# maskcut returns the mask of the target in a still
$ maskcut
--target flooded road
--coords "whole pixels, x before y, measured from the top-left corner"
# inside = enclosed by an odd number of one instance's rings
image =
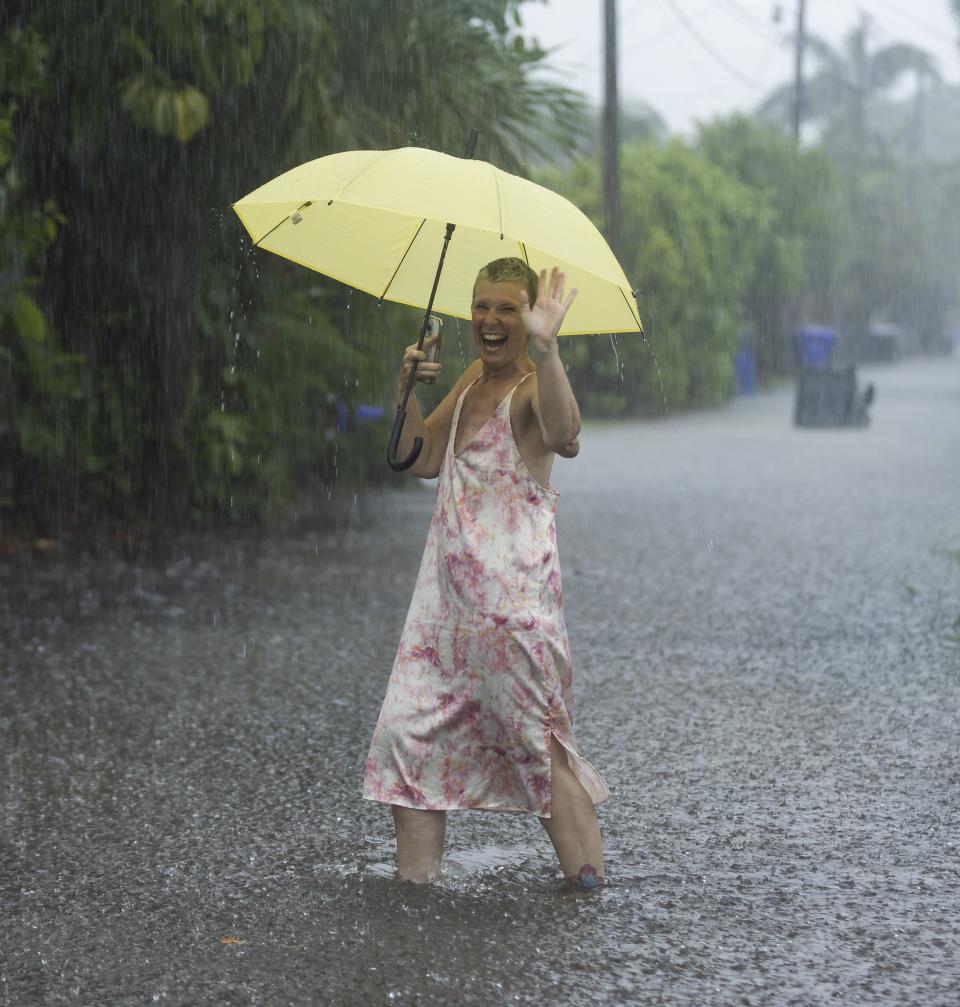
[[[605,776],[614,796],[600,811],[610,884],[598,894],[579,898],[560,892],[550,842],[533,817],[459,812],[448,815],[448,875],[438,887],[394,882],[390,810],[360,798],[362,767],[412,589],[432,505],[430,485],[361,499],[330,526],[267,541],[202,542],[162,565],[12,560],[0,567],[0,726],[4,735],[0,859],[0,1002],[14,1004],[607,1004],[955,1004],[960,983],[960,730],[960,359],[941,359],[864,373],[878,388],[868,430],[795,430],[790,390],[762,394],[719,410],[649,423],[587,425],[580,459],[556,464],[560,545],[575,675],[575,726],[583,754]]]

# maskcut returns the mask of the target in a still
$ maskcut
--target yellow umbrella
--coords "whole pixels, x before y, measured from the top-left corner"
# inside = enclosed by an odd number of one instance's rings
[[[418,147],[340,152],[308,162],[273,179],[232,205],[256,245],[380,298],[470,319],[473,286],[478,270],[489,261],[508,256],[522,257],[536,271],[558,265],[579,293],[564,320],[560,335],[642,331],[633,292],[618,262],[597,228],[576,206],[553,191],[503,171],[484,161],[471,159],[474,134],[465,159]],[[407,398],[397,412],[401,424]],[[428,325],[425,314],[420,343]]]

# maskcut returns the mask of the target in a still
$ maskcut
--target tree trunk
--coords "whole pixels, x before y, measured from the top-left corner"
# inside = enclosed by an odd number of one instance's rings
[[[164,530],[176,531],[184,528],[189,520],[191,469],[191,450],[184,437],[183,424],[197,364],[202,225],[201,212],[191,201],[186,184],[178,184],[179,178],[171,185],[170,212],[166,217],[165,226],[157,236],[155,288],[156,298],[154,338],[147,345],[149,371],[154,379],[152,412],[149,437],[144,455],[143,484],[149,518]]]

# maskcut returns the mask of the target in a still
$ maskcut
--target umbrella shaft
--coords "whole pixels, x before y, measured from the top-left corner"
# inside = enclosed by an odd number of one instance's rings
[[[447,249],[456,225],[448,222],[446,229],[443,245],[429,300],[422,320],[421,329],[417,349],[421,351],[429,326],[429,321],[440,279]],[[407,402],[416,378],[416,368],[417,364],[415,360],[408,377],[400,409],[405,413]]]
[[[415,438],[413,449],[407,459],[401,461],[395,457],[406,415],[407,403],[416,379],[417,360],[415,360],[408,376],[402,400],[398,408],[388,450],[388,462],[394,470],[401,471],[410,467],[416,460],[422,448],[422,438]],[[431,293],[423,318],[417,349],[422,350],[429,324],[429,320],[439,283],[448,246],[456,225],[448,222],[446,226],[444,241]],[[470,131],[465,155],[468,159],[473,157],[479,133],[475,128]]]
[[[422,448],[422,438],[415,438],[414,448],[407,460],[401,461],[395,457],[406,415],[406,407],[416,379],[417,360],[414,360],[408,376],[401,403],[398,407],[388,451],[388,461],[392,468],[401,472],[415,462]],[[456,225],[447,222],[444,242],[430,296],[423,318],[417,349],[421,351],[429,326],[429,320],[439,283],[447,249]]]

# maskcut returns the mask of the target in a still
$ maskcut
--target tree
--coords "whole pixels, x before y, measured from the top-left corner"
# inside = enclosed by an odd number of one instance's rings
[[[761,244],[772,225],[773,215],[763,195],[755,193],[698,153],[676,140],[662,147],[636,142],[624,147],[621,158],[622,178],[621,262],[629,279],[637,281],[639,309],[647,335],[573,340],[564,350],[575,386],[584,399],[585,412],[595,415],[654,414],[722,401],[733,390],[732,361],[742,323],[744,294]],[[578,163],[567,175],[544,173],[544,183],[565,193],[597,222],[602,212],[600,169],[595,158]]]
[[[411,142],[459,152],[472,125],[483,130],[482,155],[516,170],[542,145],[574,129],[580,115],[579,98],[538,77],[545,53],[520,33],[519,0],[413,0],[397,5],[370,0],[219,0],[41,0],[5,10],[7,32],[30,28],[46,48],[57,75],[35,83],[14,112],[17,163],[27,199],[55,198],[67,221],[48,253],[36,297],[67,348],[96,379],[90,410],[108,470],[126,473],[128,491],[90,478],[84,492],[117,513],[135,512],[160,526],[184,526],[202,501],[229,499],[227,491],[197,493],[196,447],[205,436],[225,438],[226,452],[256,482],[253,458],[258,418],[280,415],[269,410],[277,388],[234,397],[237,360],[258,361],[266,372],[274,345],[265,340],[251,353],[241,343],[256,336],[253,314],[288,331],[302,302],[289,294],[294,285],[324,286],[274,264],[262,267],[273,275],[263,289],[251,290],[249,276],[236,281],[239,224],[227,242],[222,208],[273,175],[310,158],[348,147],[389,147]],[[46,468],[46,486],[84,481],[84,472]],[[226,325],[227,301],[243,294],[246,326]],[[335,301],[325,294],[310,310],[326,326]],[[229,403],[245,410],[230,425]],[[332,326],[324,345],[343,339]]]
[[[15,125],[22,100],[48,76],[48,50],[36,33],[27,29],[9,31],[0,41],[0,266],[0,409],[0,512],[11,507],[20,486],[19,506],[28,518],[36,513],[34,478],[38,465],[89,464],[82,424],[78,424],[77,400],[82,394],[82,375],[78,373],[77,360],[61,349],[35,296],[38,275],[63,219],[53,199],[27,194],[15,157],[18,141]],[[48,394],[33,395],[36,386]]]
[[[835,49],[828,42],[814,35],[806,35],[806,46],[818,64],[814,73],[805,80],[802,121],[823,124],[828,144],[858,162],[876,149],[876,141],[867,124],[867,111],[870,100],[893,87],[908,73],[916,74],[920,82],[940,79],[934,58],[923,49],[904,43],[893,43],[873,50],[869,48],[870,20],[864,15],[859,25],[848,34],[841,49]],[[779,125],[789,123],[793,108],[794,86],[791,82],[776,89],[758,108],[758,115]]]
[[[757,250],[744,289],[743,314],[753,338],[759,376],[786,372],[793,366],[788,335],[790,325],[800,320],[801,301],[821,319],[829,309],[839,267],[836,251],[836,214],[832,212],[833,170],[822,149],[797,152],[791,139],[770,127],[741,115],[700,127],[697,147],[709,160],[748,187],[767,205],[773,221],[752,246]]]

